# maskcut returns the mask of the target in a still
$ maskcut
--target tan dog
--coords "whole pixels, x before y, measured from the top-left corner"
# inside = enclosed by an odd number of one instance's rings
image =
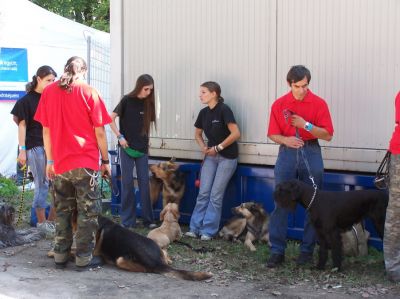
[[[341,234],[342,238],[342,242],[343,254],[347,256],[364,256],[368,255],[368,244],[367,244],[370,234],[367,230],[366,231],[361,223],[356,223],[352,228],[352,229]]]
[[[148,233],[147,237],[153,240],[160,248],[164,252],[165,261],[169,264],[173,263],[168,255],[167,248],[171,242],[174,242],[175,240],[179,240],[182,234],[181,229],[178,222],[179,217],[180,217],[177,203],[168,203],[160,213],[160,220],[164,222],[159,227],[152,230]]]
[[[219,236],[227,240],[237,240],[240,236],[245,236],[244,243],[247,248],[252,251],[256,251],[256,247],[254,246],[253,242],[257,240],[268,242],[269,240],[268,228],[269,218],[263,207],[260,204],[252,202],[246,202],[237,207],[232,208],[232,213],[237,215],[223,227],[219,233]]]
[[[162,162],[156,165],[154,164],[149,167],[154,176],[162,181],[163,208],[169,203],[174,203],[179,204],[184,194],[185,188],[185,178],[183,173],[178,170],[179,165],[174,162],[176,158],[171,158],[171,161]],[[160,187],[156,180],[152,179],[150,181],[151,185],[151,189],[155,189],[150,193],[156,194]],[[152,195],[155,199],[152,200],[158,200],[158,194],[156,195]]]

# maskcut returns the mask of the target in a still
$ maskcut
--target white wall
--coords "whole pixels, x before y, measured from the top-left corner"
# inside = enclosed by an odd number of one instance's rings
[[[111,93],[115,105],[122,94],[132,89],[137,76],[143,73],[151,73],[155,78],[159,112],[158,129],[153,135],[151,155],[202,158],[193,139],[193,124],[198,113],[202,107],[198,99],[199,84],[207,80],[215,80],[221,84],[223,95],[235,114],[242,133],[240,148],[240,162],[274,165],[278,147],[265,137],[270,108],[274,100],[288,90],[285,80],[289,67],[295,64],[304,64],[310,68],[312,74],[311,89],[328,101],[334,123],[335,135],[332,142],[326,143],[323,152],[327,168],[334,169],[364,171],[374,171],[386,148],[393,128],[394,109],[394,96],[400,88],[400,20],[400,0],[307,0],[303,1],[285,0],[177,0],[119,1],[111,0],[111,31],[112,47],[118,48],[112,56],[112,77],[122,82]]]

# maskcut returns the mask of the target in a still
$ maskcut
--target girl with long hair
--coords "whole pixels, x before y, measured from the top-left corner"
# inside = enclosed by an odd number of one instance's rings
[[[149,138],[151,126],[156,124],[154,86],[154,81],[152,77],[146,73],[138,77],[135,87],[131,92],[124,96],[111,114],[112,123],[110,125],[112,130],[116,136],[120,145],[121,187],[121,222],[124,227],[134,227],[136,224],[136,199],[134,191],[133,174],[134,167],[136,166],[136,170],[141,203],[143,224],[151,228],[155,227],[152,208],[149,191],[148,156]],[[119,116],[119,130],[117,127],[115,120]]]

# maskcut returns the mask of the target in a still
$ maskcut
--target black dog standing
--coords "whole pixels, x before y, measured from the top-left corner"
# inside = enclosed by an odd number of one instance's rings
[[[320,245],[319,250],[319,260],[317,266],[318,269],[324,269],[326,263],[328,258],[328,250],[331,249],[332,253],[333,266],[340,270],[342,259],[342,244],[341,233],[349,229],[364,218],[369,217],[372,221],[380,237],[383,238],[386,209],[388,202],[388,196],[384,191],[376,190],[367,190],[341,191],[335,192],[318,190],[314,197],[314,189],[310,186],[298,180],[293,180],[278,184],[274,193],[274,197],[277,203],[282,207],[294,210],[298,202],[308,210],[312,224],[314,224]]]

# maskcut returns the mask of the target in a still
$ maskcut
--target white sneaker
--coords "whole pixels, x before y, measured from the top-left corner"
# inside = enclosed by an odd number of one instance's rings
[[[189,231],[185,233],[184,236],[192,238],[197,238],[198,237],[197,234],[191,231]]]
[[[199,238],[203,241],[208,241],[212,240],[212,237],[205,235],[201,235],[201,238]]]
[[[52,222],[46,221],[42,223],[37,223],[37,228],[45,234],[50,237],[55,235],[55,224]]]

